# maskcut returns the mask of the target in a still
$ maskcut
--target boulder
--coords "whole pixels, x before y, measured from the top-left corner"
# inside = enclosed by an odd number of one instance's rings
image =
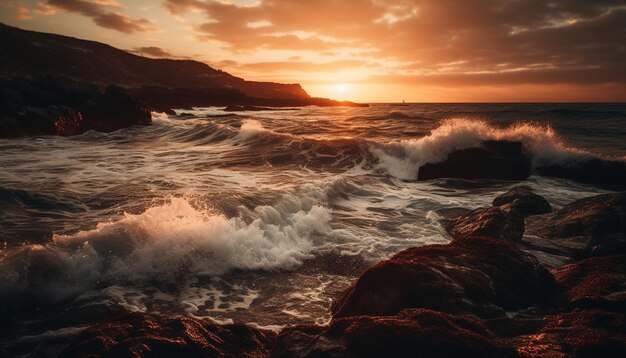
[[[575,307],[596,308],[626,312],[626,256],[620,255],[618,256],[594,257],[560,267],[552,270],[558,286],[563,292],[570,304]]]
[[[626,192],[611,194],[605,194],[578,200],[565,206],[556,212],[544,215],[532,217],[527,220],[527,235],[524,239],[536,248],[555,251],[559,250],[576,258],[622,254],[626,253]]]
[[[551,211],[551,206],[544,198],[532,192],[530,188],[526,186],[519,186],[511,189],[507,192],[495,198],[491,207],[485,208],[478,208],[455,219],[445,222],[444,226],[453,238],[460,238],[478,236],[495,238],[504,240],[517,241],[521,241],[524,231],[524,220],[526,216],[546,213]]]
[[[487,208],[478,208],[449,222],[444,225],[446,229],[450,234],[455,239],[479,236],[494,238],[502,240],[520,241],[523,235],[524,229],[524,217],[518,212],[509,205],[505,207],[492,206]]]
[[[516,357],[515,351],[501,346],[494,342],[488,330],[475,318],[464,316],[456,316],[434,311],[421,309],[402,310],[395,316],[361,316],[336,319],[328,327],[312,326],[297,326],[284,329],[277,339],[271,354],[276,357],[453,357]]]
[[[534,257],[519,250],[511,243],[501,240],[486,238],[467,238],[445,245],[431,245],[405,250],[371,267],[362,274],[357,281],[334,302],[332,309],[335,318],[362,315],[393,315],[406,308],[426,308],[454,314],[472,314],[484,317],[495,317],[503,315],[504,311],[523,308],[536,304],[552,294],[554,286],[554,278]]]
[[[273,332],[256,329],[240,324],[218,325],[207,321],[185,317],[172,318],[141,313],[126,313],[126,314],[109,320],[87,329],[73,339],[60,355],[61,357],[94,356],[116,357],[121,356],[151,356],[226,357],[263,357],[268,356],[275,337]]]
[[[529,186],[521,185],[513,188],[501,195],[500,195],[493,200],[492,205],[501,207],[508,204],[509,204],[523,215],[524,217],[532,215],[536,215],[548,213],[552,211],[551,206],[545,198],[533,192]]]
[[[502,140],[488,140],[482,142],[480,147],[457,150],[450,153],[445,161],[437,163],[428,163],[420,167],[418,171],[418,180],[428,180],[442,178],[485,179],[516,180],[523,180],[531,176],[531,157],[525,152],[521,143]]]

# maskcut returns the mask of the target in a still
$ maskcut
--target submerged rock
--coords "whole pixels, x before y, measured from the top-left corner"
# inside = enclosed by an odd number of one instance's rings
[[[393,315],[406,308],[426,308],[454,314],[474,314],[479,316],[492,317],[502,315],[505,310],[527,307],[540,301],[552,293],[554,286],[554,280],[551,274],[532,256],[521,251],[511,244],[501,240],[482,238],[470,238],[456,241],[446,245],[431,245],[405,250],[369,268],[359,278],[334,304],[332,310],[335,318],[360,315]]]
[[[336,319],[328,327],[312,326],[297,326],[284,329],[276,340],[272,355],[278,357],[443,357],[516,357],[515,351],[501,346],[493,341],[491,335],[481,322],[474,318],[465,316],[456,316],[434,311],[421,309],[402,310],[395,316],[361,316]]]
[[[449,153],[445,161],[438,163],[428,163],[420,167],[418,173],[418,180],[428,180],[440,178],[489,179],[514,180],[523,180],[531,176],[531,158],[523,149],[522,143],[502,140],[487,140],[482,142],[481,147],[462,149]]]
[[[491,207],[485,208],[479,208],[460,216],[453,220],[449,221],[444,225],[453,238],[461,238],[477,236],[481,236],[513,241],[521,241],[524,231],[524,220],[526,216],[547,213],[551,211],[551,206],[544,198],[532,192],[530,188],[526,186],[519,186],[511,189],[507,192],[495,198]]]
[[[108,357],[129,356],[183,356],[206,357],[263,357],[268,356],[276,334],[270,331],[259,330],[240,324],[218,325],[207,321],[184,317],[172,318],[140,313],[128,313],[87,329],[74,338],[61,354],[60,357],[91,356],[104,356]]]
[[[527,221],[527,236],[523,239],[534,247],[548,251],[560,251],[565,254],[579,258],[620,254],[626,253],[626,192],[600,195],[579,200],[565,206],[559,210],[549,214],[533,217]]]
[[[582,158],[563,164],[555,164],[541,165],[536,168],[536,173],[540,175],[568,179],[583,183],[605,186],[616,186],[622,188],[626,186],[626,162],[617,160],[605,160],[597,158]]]

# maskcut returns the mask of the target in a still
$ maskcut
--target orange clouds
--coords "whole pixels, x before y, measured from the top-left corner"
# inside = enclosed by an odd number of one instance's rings
[[[416,83],[421,81],[431,84],[471,84],[566,83],[581,84],[607,82],[626,82],[623,60],[626,46],[623,41],[626,36],[626,4],[622,1],[601,0],[592,2],[580,0],[541,1],[531,0],[502,1],[496,0],[418,0],[414,1],[394,0],[363,1],[359,0],[321,0],[313,2],[303,1],[269,0],[245,4],[190,0],[167,0],[164,5],[174,13],[181,14],[189,10],[205,12],[207,21],[195,28],[201,38],[221,41],[234,51],[270,49],[323,51],[328,50],[349,49],[369,51],[351,61],[391,60],[397,64],[378,76],[389,76]],[[264,23],[262,27],[250,27],[249,23]]]
[[[108,11],[106,7],[120,7],[119,3],[114,0],[96,0],[92,1],[80,0],[50,0],[45,4],[38,4],[38,8],[41,9],[41,13],[48,11],[51,15],[58,9],[79,13],[92,19],[98,25],[104,28],[110,29],[125,33],[142,32],[146,32],[150,30],[150,21],[144,18],[136,19],[132,19],[118,12]]]
[[[24,5],[14,16],[25,20],[43,14],[55,16],[55,12],[70,12],[88,17],[98,26],[130,34],[141,34],[135,38],[120,40],[123,48],[132,48],[149,56],[194,57],[222,66],[240,76],[260,80],[302,82],[305,88],[320,88],[314,95],[323,95],[338,82],[355,83],[353,93],[360,93],[358,100],[377,100],[379,95],[394,92],[413,100],[431,100],[444,98],[447,90],[451,100],[466,99],[469,92],[481,101],[517,99],[516,86],[533,86],[542,96],[550,91],[563,100],[579,100],[586,92],[589,98],[626,99],[626,94],[616,98],[615,88],[626,88],[626,41],[626,0],[324,0],[308,1],[286,0],[163,0],[149,6],[125,0],[50,0],[46,2],[32,0],[31,4],[14,2],[14,8]],[[508,94],[500,98],[493,97],[496,93]],[[167,52],[157,52],[159,48],[168,48]],[[374,90],[378,84],[386,89]],[[357,82],[363,91],[357,92]],[[149,11],[137,10],[145,6]]]

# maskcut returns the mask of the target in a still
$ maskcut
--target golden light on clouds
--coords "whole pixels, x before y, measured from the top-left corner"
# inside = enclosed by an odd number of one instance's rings
[[[158,0],[1,0],[0,21],[19,27],[95,40],[151,57],[193,58],[247,79],[301,84],[311,95],[359,101],[556,101],[626,101],[626,70],[623,64],[623,55],[626,51],[626,4],[622,1],[557,0],[550,2],[530,0],[507,1],[481,0],[479,4],[464,0],[327,0],[308,1],[276,0]]]

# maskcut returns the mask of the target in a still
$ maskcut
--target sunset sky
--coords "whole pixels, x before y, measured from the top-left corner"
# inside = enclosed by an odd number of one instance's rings
[[[225,0],[221,1],[183,0],[0,0],[0,21],[20,28],[56,33],[108,43],[116,47],[151,57],[193,58],[246,79],[295,83],[300,83],[311,95],[358,101],[456,102],[467,101],[626,101],[626,1],[596,0],[332,0],[298,1]]]

